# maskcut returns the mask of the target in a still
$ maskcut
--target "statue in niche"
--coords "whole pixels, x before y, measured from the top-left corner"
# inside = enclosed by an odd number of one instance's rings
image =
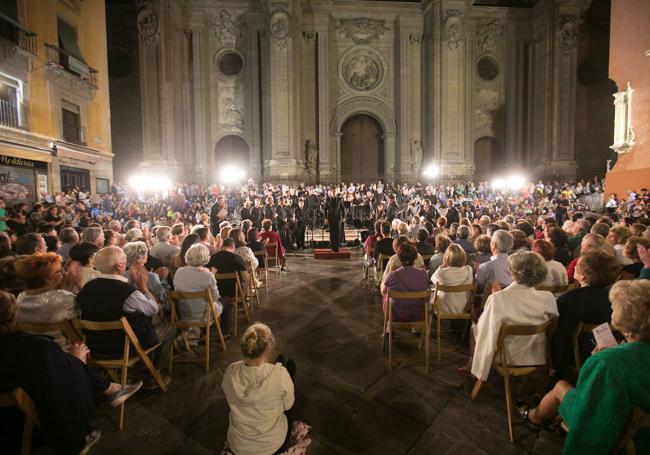
[[[423,157],[423,149],[421,141],[417,140],[410,140],[410,147],[411,167],[414,174],[419,173],[422,163]]]
[[[307,168],[309,175],[315,175],[317,172],[319,152],[318,148],[316,146],[312,140],[306,140],[306,154]]]

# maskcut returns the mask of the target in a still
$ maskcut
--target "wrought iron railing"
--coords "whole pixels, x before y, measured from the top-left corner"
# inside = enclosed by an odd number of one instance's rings
[[[0,99],[0,125],[26,130],[29,130],[28,115],[28,111],[26,107],[21,104]]]
[[[0,38],[34,55],[37,55],[37,42],[36,40],[37,34],[23,27],[20,23],[5,15],[0,13]]]
[[[98,85],[98,71],[82,62],[66,51],[56,46],[46,43],[45,46],[47,53],[48,64],[64,69],[69,73],[75,76],[91,85],[96,89]]]

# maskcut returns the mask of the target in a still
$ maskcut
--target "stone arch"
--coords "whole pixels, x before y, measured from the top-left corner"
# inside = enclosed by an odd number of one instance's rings
[[[329,176],[336,180],[340,180],[341,174],[341,130],[345,122],[353,116],[361,114],[368,115],[376,119],[383,131],[384,153],[384,171],[386,179],[394,180],[397,166],[395,155],[395,146],[396,126],[393,110],[385,103],[376,99],[368,97],[356,97],[340,103],[335,109],[330,120],[330,148],[332,169]]]
[[[243,135],[233,132],[225,132],[217,137],[213,142],[212,151],[212,160],[218,167],[219,163],[219,156],[228,160],[232,160],[234,163],[238,161],[240,165],[245,166],[247,170],[250,168],[252,161],[252,150],[249,142]]]

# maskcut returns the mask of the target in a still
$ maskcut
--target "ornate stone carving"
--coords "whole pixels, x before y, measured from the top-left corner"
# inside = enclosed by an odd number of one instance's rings
[[[410,140],[410,149],[411,167],[413,174],[419,174],[422,163],[423,157],[423,149],[422,144],[420,140]]]
[[[575,15],[560,15],[558,19],[558,39],[560,48],[564,54],[569,54],[572,50],[576,48],[579,40],[579,16]]]
[[[610,148],[620,154],[628,152],[635,144],[635,134],[632,125],[632,98],[633,90],[629,82],[628,83],[626,90],[613,94],[614,100],[615,112],[614,143]]]
[[[345,81],[350,88],[359,91],[368,91],[377,87],[383,78],[384,68],[380,58],[375,52],[367,49],[356,49],[347,54],[342,61],[340,77]]]
[[[451,50],[457,50],[464,37],[464,30],[463,15],[460,10],[452,9],[447,11],[446,18],[444,22],[443,35],[443,39],[447,46]]]
[[[314,175],[317,173],[318,165],[319,151],[318,149],[312,140],[307,140],[305,145],[306,153],[306,167],[309,175]]]
[[[302,35],[303,35],[304,40],[308,42],[313,42],[315,41],[317,36],[317,32],[311,31],[303,31]]]
[[[230,13],[223,9],[217,16],[213,18],[213,24],[215,27],[216,33],[223,47],[235,47],[237,40],[241,37],[242,31],[246,29],[246,24],[243,15],[238,15],[233,19]]]
[[[149,8],[145,8],[138,13],[137,20],[139,35],[148,43],[156,42],[159,34],[159,21],[158,14],[153,10]]]
[[[289,27],[290,25],[290,15],[284,4],[277,4],[275,9],[270,18],[270,34],[272,39],[280,49],[286,48],[290,31]]]
[[[385,20],[375,19],[360,17],[358,18],[343,18],[339,20],[339,25],[338,29],[342,36],[352,40],[356,44],[368,44],[377,39],[384,34],[385,31],[389,30],[385,25]]]
[[[504,27],[501,21],[497,19],[486,18],[479,21],[477,34],[478,36],[478,42],[481,49],[485,52],[494,51],[497,47],[504,34]]]
[[[223,101],[224,111],[223,111],[225,123],[229,127],[240,130],[244,127],[245,123],[243,113],[241,108],[237,102],[234,98],[225,98]]]
[[[422,34],[414,33],[409,35],[409,40],[410,44],[421,44],[423,39],[423,35]]]

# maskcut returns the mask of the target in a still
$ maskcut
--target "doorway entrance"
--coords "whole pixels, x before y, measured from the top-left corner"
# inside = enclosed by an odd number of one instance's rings
[[[249,166],[249,147],[245,140],[236,135],[228,135],[221,138],[217,143],[214,150],[215,152],[215,161],[217,168],[225,165],[232,166],[239,166],[247,170]]]
[[[503,168],[503,158],[498,144],[494,138],[490,137],[483,137],[476,140],[474,147],[475,180],[479,181],[489,181],[499,169]]]
[[[382,127],[374,117],[364,114],[358,114],[347,119],[341,128],[341,150],[340,154],[341,172],[341,179],[345,182],[355,181],[368,182],[384,178],[384,132]]]

